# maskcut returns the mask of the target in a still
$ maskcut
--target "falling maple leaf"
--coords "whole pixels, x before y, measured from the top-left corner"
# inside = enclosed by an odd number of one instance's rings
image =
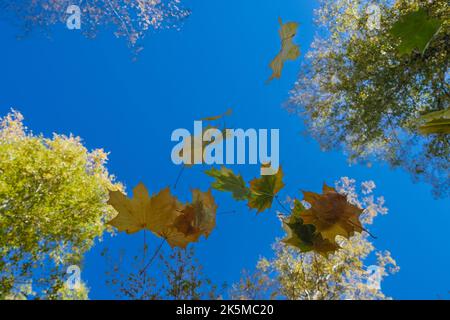
[[[287,237],[282,241],[298,248],[303,252],[311,251],[313,246],[313,240],[315,231],[315,227],[312,225],[305,225],[302,220],[300,216],[300,212],[304,211],[305,209],[301,202],[295,199],[294,203],[294,207],[291,214],[288,218],[282,219],[283,226],[287,233]]]
[[[185,138],[179,153],[174,155],[177,161],[181,162],[187,167],[192,167],[195,162],[195,155],[198,154],[199,159],[204,160],[204,152],[206,147],[215,145],[223,143],[223,141],[231,137],[231,131],[225,129],[219,129],[217,126],[209,125],[203,128],[202,127],[202,132],[194,135],[191,135]],[[231,115],[233,110],[230,107],[227,111],[222,114],[214,116],[206,117],[199,120],[200,121],[214,121],[223,118],[223,117]],[[210,129],[217,129],[221,131],[221,135],[214,136],[211,141],[205,140],[205,133]],[[185,157],[189,159],[184,159],[185,155],[185,151],[189,151],[190,155]]]
[[[200,190],[192,189],[193,199],[192,203],[187,204],[181,211],[182,215],[178,216],[174,223],[174,227],[188,237],[192,237],[193,241],[197,241],[202,234],[207,238],[216,225],[216,216],[217,206],[210,190],[207,192],[201,192]]]
[[[302,252],[308,252],[313,251],[326,257],[330,253],[334,252],[340,248],[336,243],[323,238],[321,234],[317,232],[315,226],[310,224],[305,224],[301,217],[301,213],[306,210],[301,202],[295,199],[291,215],[288,218],[282,219],[283,227],[286,231],[287,235],[282,241],[288,245],[292,246],[298,249]]]
[[[420,122],[426,122],[421,126],[419,128],[419,132],[424,135],[431,134],[440,134],[438,133],[450,134],[450,108],[448,109],[442,110],[429,113],[420,117]]]
[[[438,19],[431,18],[425,9],[421,8],[417,11],[408,13],[400,17],[398,21],[394,23],[394,24],[390,31],[393,36],[400,40],[400,43],[398,47],[398,53],[402,55],[406,54],[410,55],[413,50],[417,49],[423,55],[432,39],[439,31],[443,22]]]
[[[280,78],[284,64],[288,60],[296,60],[300,55],[300,50],[299,46],[293,43],[293,39],[297,33],[298,23],[289,22],[284,25],[280,17],[279,19],[279,23],[281,27],[279,31],[279,35],[281,39],[281,49],[277,56],[272,61],[269,65],[273,72],[271,76],[268,81],[270,81],[276,78]]]
[[[280,190],[284,187],[283,178],[283,173],[281,167],[280,167],[277,173],[273,175],[265,175],[258,178],[253,179],[250,183],[250,195],[248,205],[250,208],[257,209],[258,213],[270,208],[272,204],[274,198]],[[263,165],[263,167],[270,167],[270,164],[266,165]]]
[[[211,141],[207,141],[203,140],[204,134],[207,130],[212,129],[218,129],[218,127],[212,126],[208,126],[203,129],[201,136],[197,135],[195,136],[191,136],[187,137],[184,141],[183,146],[178,156],[182,160],[184,156],[184,150],[190,150],[190,159],[189,163],[183,163],[187,167],[192,167],[194,164],[194,155],[198,152],[201,156],[203,161],[204,152],[206,147],[211,145],[211,146],[222,143],[232,135],[227,129],[222,129],[221,132],[222,134],[216,137]]]
[[[107,203],[113,206],[118,213],[117,216],[107,223],[117,228],[120,231],[124,231],[129,234],[135,233],[141,230],[149,230],[158,236],[164,238],[171,247],[175,247],[186,248],[187,244],[197,241],[201,234],[208,236],[215,225],[215,216],[217,207],[210,192],[205,193],[195,190],[193,192],[193,204],[183,205],[171,194],[169,188],[164,189],[154,196],[150,197],[147,189],[141,182],[133,191],[133,198],[129,199],[124,194],[119,191],[110,191],[110,197]],[[187,228],[189,222],[191,228]]]
[[[214,121],[222,118],[226,116],[230,116],[232,113],[233,111],[230,107],[227,111],[222,114],[215,116],[206,117],[199,120],[203,121]]]
[[[120,231],[124,231],[130,235],[144,229],[148,229],[157,234],[162,234],[171,225],[178,214],[177,210],[181,207],[176,198],[171,195],[169,188],[164,189],[156,195],[150,197],[147,189],[144,184],[140,183],[133,190],[133,198],[129,199],[121,191],[110,191],[108,203],[118,212],[118,215],[108,223],[116,228]]]
[[[248,200],[250,193],[250,191],[246,184],[241,175],[237,175],[231,170],[223,166],[220,170],[213,168],[211,170],[205,171],[206,174],[216,179],[211,186],[215,189],[221,191],[225,191],[231,192],[234,199],[239,200]]]
[[[304,196],[304,201],[308,202],[311,206],[309,209],[299,212],[304,224],[311,224],[315,226],[317,232],[321,234],[324,240],[328,240],[334,244],[337,235],[348,238],[356,232],[361,232],[364,230],[359,219],[360,215],[362,214],[363,210],[356,206],[349,203],[346,196],[338,193],[335,189],[324,184],[322,194],[318,194],[313,192],[303,192]]]

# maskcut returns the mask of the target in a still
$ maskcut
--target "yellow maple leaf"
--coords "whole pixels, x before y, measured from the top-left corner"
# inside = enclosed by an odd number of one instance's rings
[[[150,197],[147,189],[144,184],[140,183],[133,190],[133,198],[129,199],[121,191],[110,191],[108,203],[114,207],[119,214],[108,223],[115,227],[120,231],[124,231],[130,234],[135,233],[143,229],[147,229],[158,234],[166,229],[170,225],[171,225],[178,214],[176,210],[180,208],[180,205],[176,198],[171,195],[169,188],[164,189],[154,196]]]
[[[133,189],[133,198],[129,199],[121,191],[110,191],[108,203],[113,206],[118,213],[117,216],[108,223],[121,231],[132,234],[145,229],[149,230],[159,237],[164,237],[171,246],[176,246],[179,242],[180,233],[172,226],[179,214],[182,207],[180,202],[171,194],[169,188],[163,189],[157,194],[150,197],[147,188],[141,183]]]

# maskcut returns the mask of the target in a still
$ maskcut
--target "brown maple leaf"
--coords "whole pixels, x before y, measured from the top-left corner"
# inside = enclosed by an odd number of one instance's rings
[[[353,204],[349,203],[346,196],[338,193],[335,189],[324,184],[322,194],[318,194],[313,192],[303,192],[305,201],[309,203],[311,207],[300,214],[304,224],[311,224],[315,226],[317,232],[321,234],[324,240],[328,240],[335,244],[335,237],[338,235],[348,238],[356,232],[361,232],[364,230],[359,218],[363,210]]]
[[[173,225],[175,229],[181,233],[190,242],[196,242],[202,234],[207,238],[215,226],[217,206],[212,195],[211,190],[207,192],[201,192],[200,190],[192,189],[193,199],[192,203],[186,205],[181,211],[181,215],[178,216]]]
[[[315,226],[308,224],[304,224],[301,215],[306,209],[302,203],[298,200],[294,200],[294,205],[290,216],[282,219],[283,225],[287,235],[282,241],[286,244],[296,248],[302,252],[308,252],[313,251],[326,257],[331,253],[333,253],[341,247],[334,241],[330,241],[323,238],[321,234],[317,232]]]

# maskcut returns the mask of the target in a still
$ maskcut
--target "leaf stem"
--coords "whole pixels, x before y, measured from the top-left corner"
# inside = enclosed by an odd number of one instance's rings
[[[283,205],[278,196],[274,196],[274,197],[279,205],[280,205],[281,208],[287,212],[287,214],[290,214],[292,210],[289,210]]]

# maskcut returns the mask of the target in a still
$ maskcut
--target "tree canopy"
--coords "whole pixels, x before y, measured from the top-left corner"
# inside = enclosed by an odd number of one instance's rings
[[[67,0],[47,1],[36,1],[32,0],[16,1],[0,0],[1,16],[6,17],[13,17],[21,22],[26,32],[36,28],[47,31],[53,26],[57,24],[65,25],[71,14],[68,8],[72,5],[77,5],[80,11],[81,30],[87,37],[94,37],[100,28],[111,27],[117,37],[126,39],[130,47],[135,47],[138,41],[142,39],[148,31],[158,29],[175,27],[179,21],[189,15],[189,11],[182,8],[179,0],[137,0],[133,1],[127,0],[111,0],[101,1],[97,0],[87,1],[71,1]]]
[[[381,288],[380,283],[385,277],[398,271],[398,266],[389,251],[377,251],[371,242],[367,233],[356,233],[349,239],[340,236],[337,240],[341,248],[327,257],[313,251],[303,252],[289,245],[284,241],[277,241],[274,245],[274,259],[263,258],[258,261],[256,273],[245,272],[240,282],[234,285],[231,292],[233,299],[265,299],[270,298],[300,300],[337,300],[341,299],[360,300],[387,299]],[[361,221],[366,226],[370,226],[377,215],[387,213],[383,197],[375,197],[373,192],[376,186],[372,181],[363,182],[359,189],[354,180],[345,177],[336,183],[336,188],[340,194],[345,195],[350,202],[365,208]]]
[[[424,135],[420,132],[421,116],[436,111],[448,109],[450,95],[449,78],[450,14],[448,2],[444,0],[425,1],[413,0],[379,1],[355,0],[322,0],[316,13],[319,30],[313,42],[290,99],[289,110],[302,116],[311,135],[316,138],[324,149],[343,149],[351,162],[370,163],[377,160],[387,161],[391,166],[404,168],[411,173],[415,180],[425,181],[433,185],[433,193],[439,197],[448,196],[450,188],[449,164],[450,156],[450,137],[444,133]],[[440,21],[440,28],[424,49],[415,48],[405,55],[406,42],[395,36],[395,28],[404,16],[416,12],[424,12],[430,21]]]
[[[89,151],[82,145],[80,138],[55,134],[50,138],[32,134],[23,126],[23,117],[19,112],[14,111],[0,120],[0,297],[6,296],[31,283],[35,296],[42,297],[58,296],[62,289],[64,276],[68,265],[80,263],[83,255],[94,243],[94,239],[101,236],[105,228],[105,223],[113,214],[113,209],[107,205],[108,189],[121,189],[120,185],[116,183],[105,167],[108,155],[101,149]],[[32,279],[32,283],[27,282]]]

